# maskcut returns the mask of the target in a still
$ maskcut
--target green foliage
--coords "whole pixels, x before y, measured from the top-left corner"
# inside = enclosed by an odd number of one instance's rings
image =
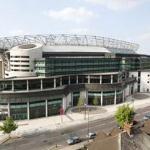
[[[97,96],[95,96],[93,100],[93,105],[99,105],[99,100]]]
[[[126,123],[131,123],[133,121],[134,115],[135,114],[134,111],[133,107],[131,107],[127,104],[128,105],[123,105],[119,107],[118,108],[115,114],[115,118],[118,124],[122,129],[123,127],[125,122]]]
[[[79,107],[84,105],[85,102],[83,98],[81,97],[80,96],[78,102],[77,106],[79,106]]]
[[[2,126],[0,126],[0,131],[2,131],[7,134],[9,134],[13,131],[17,129],[18,127],[15,123],[13,119],[11,117],[7,117],[5,121],[4,121]]]

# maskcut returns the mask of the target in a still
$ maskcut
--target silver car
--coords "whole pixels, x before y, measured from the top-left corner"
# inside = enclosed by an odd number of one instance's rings
[[[149,120],[150,118],[150,113],[147,113],[143,118],[143,120]]]
[[[96,137],[96,133],[94,132],[89,132],[86,137],[90,139],[94,139]]]
[[[81,139],[77,136],[70,136],[67,140],[68,145],[76,144],[77,143],[81,142]]]

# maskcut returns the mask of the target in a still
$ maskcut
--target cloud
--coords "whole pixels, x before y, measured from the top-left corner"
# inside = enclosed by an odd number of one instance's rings
[[[143,3],[148,0],[84,0],[90,2],[94,4],[98,4],[107,8],[111,10],[117,11],[124,10],[128,10],[136,7],[142,3]]]
[[[61,10],[49,10],[48,12],[44,12],[44,14],[48,16],[49,18],[59,20],[67,21],[71,21],[79,23],[87,20],[93,17],[94,17],[94,13],[92,11],[85,9],[87,8],[82,7],[76,8],[69,7],[65,8]]]

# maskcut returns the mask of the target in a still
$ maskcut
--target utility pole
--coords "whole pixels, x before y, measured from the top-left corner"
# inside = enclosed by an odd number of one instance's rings
[[[84,118],[86,121],[86,114],[87,104],[86,103],[84,104],[85,108],[85,113]]]
[[[88,130],[86,131],[88,131],[87,135],[89,136],[89,107],[88,108],[88,126],[87,124]],[[88,143],[89,141],[89,137],[88,138]]]

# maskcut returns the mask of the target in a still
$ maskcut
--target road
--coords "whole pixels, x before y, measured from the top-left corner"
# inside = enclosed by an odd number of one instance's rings
[[[88,131],[88,123],[84,123],[84,124],[74,126],[64,129],[60,129],[60,127],[59,126],[57,131],[40,133],[39,134],[29,135],[24,137],[18,138],[20,139],[11,140],[8,142],[4,144],[0,145],[0,150],[49,150],[51,146],[52,147],[56,145],[57,144],[62,146],[60,147],[64,147],[67,145],[66,142],[67,137],[71,134],[75,134],[81,137],[82,138],[84,138]],[[116,127],[116,125],[115,121],[113,117],[109,117],[109,118],[94,120],[96,121],[89,121],[89,130],[92,131],[98,132],[101,131],[109,131],[114,127]],[[135,115],[136,120],[140,120],[144,115],[145,114],[150,111],[150,106],[143,108],[137,110],[136,113],[137,111],[136,117]]]

